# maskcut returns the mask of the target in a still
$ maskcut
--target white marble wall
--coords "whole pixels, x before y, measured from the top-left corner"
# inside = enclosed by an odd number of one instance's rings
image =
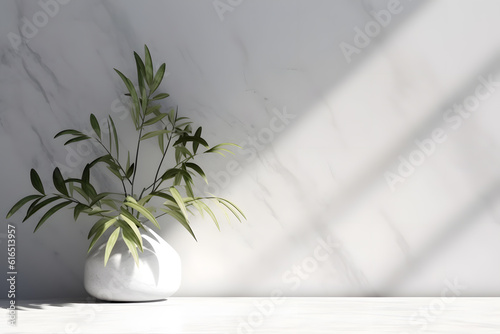
[[[5,213],[17,199],[30,193],[29,170],[34,166],[47,183],[54,165],[63,166],[66,174],[79,173],[95,149],[81,145],[68,152],[52,135],[68,127],[89,130],[88,117],[92,111],[101,120],[111,113],[119,122],[119,130],[130,133],[121,144],[130,146],[136,138],[124,107],[123,86],[113,70],[114,66],[131,75],[135,70],[132,53],[148,43],[157,65],[166,61],[168,76],[162,88],[172,94],[166,105],[179,106],[180,112],[202,125],[210,142],[234,141],[245,148],[226,160],[214,157],[205,161],[214,190],[238,203],[247,214],[248,222],[224,222],[220,233],[209,220],[192,219],[198,243],[177,223],[165,220],[161,232],[182,256],[184,281],[177,296],[269,296],[277,291],[290,296],[394,296],[439,295],[452,284],[460,295],[500,295],[500,116],[500,92],[496,82],[500,61],[500,2],[493,0],[470,1],[350,0],[222,0],[218,1],[148,0],[64,0],[7,0],[0,2],[0,211]],[[34,220],[21,224],[18,217],[7,220],[18,227],[18,290],[20,299],[85,296],[81,279],[91,219],[74,222],[69,212],[56,215],[45,227],[33,235]],[[432,154],[422,156],[415,141],[426,142]],[[404,171],[399,159],[411,159],[419,166]],[[374,23],[373,11],[383,13],[384,28]],[[370,42],[356,35],[364,28],[372,29]],[[471,111],[447,111],[455,105],[465,103]],[[5,247],[5,227],[0,233],[0,247]],[[111,183],[102,174],[98,180],[105,186]],[[409,176],[395,179],[398,168]],[[154,147],[144,154],[156,160]],[[394,188],[385,180],[391,171]],[[489,76],[493,84],[482,86]]]

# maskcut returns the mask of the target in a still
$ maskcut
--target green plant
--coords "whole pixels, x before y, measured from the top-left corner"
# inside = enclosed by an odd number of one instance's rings
[[[207,213],[220,231],[216,215],[205,202],[210,200],[234,215],[239,220],[245,217],[242,211],[228,200],[214,196],[204,197],[195,196],[193,192],[193,175],[199,175],[208,183],[203,169],[193,162],[194,158],[203,154],[217,153],[223,155],[229,151],[225,146],[236,144],[224,143],[210,147],[202,136],[202,127],[198,127],[193,133],[191,126],[192,122],[186,117],[178,117],[177,110],[172,109],[167,112],[162,112],[163,107],[157,102],[168,97],[167,93],[156,93],[163,79],[166,67],[163,63],[154,74],[152,58],[146,45],[144,60],[134,51],[137,70],[138,92],[131,80],[119,71],[115,70],[125,84],[132,102],[131,113],[133,122],[138,133],[135,155],[132,161],[128,150],[126,165],[121,163],[118,134],[112,117],[108,116],[107,126],[108,136],[102,132],[97,118],[91,113],[90,122],[94,132],[91,136],[72,129],[59,132],[53,137],[72,136],[64,145],[91,139],[107,153],[98,157],[86,165],[80,178],[64,178],[58,168],[54,169],[52,180],[57,193],[48,195],[36,170],[31,169],[31,183],[38,193],[24,197],[13,206],[7,215],[7,219],[26,204],[31,203],[24,218],[23,222],[43,208],[54,204],[41,218],[35,228],[34,233],[57,211],[71,205],[76,221],[81,213],[99,218],[92,227],[88,235],[90,251],[98,239],[109,229],[115,229],[108,238],[105,251],[105,265],[120,234],[138,264],[138,250],[143,251],[142,238],[139,229],[144,228],[143,224],[148,221],[160,228],[157,218],[164,215],[169,215],[182,224],[196,240],[195,235],[189,224],[188,213],[193,213],[190,209],[194,208],[201,214]],[[140,167],[144,166],[144,160],[139,158],[141,142],[156,138],[161,154],[161,160],[156,169],[155,175],[150,185],[142,188],[138,196],[135,191],[136,177]],[[121,182],[123,193],[99,192],[92,182],[91,171],[98,163],[106,165],[108,170]],[[173,167],[165,169],[163,165],[169,152],[175,162]],[[160,209],[163,213],[156,215]]]

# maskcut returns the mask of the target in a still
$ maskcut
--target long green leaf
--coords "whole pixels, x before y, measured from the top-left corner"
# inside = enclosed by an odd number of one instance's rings
[[[130,230],[122,229],[122,237],[129,250],[132,255],[137,266],[139,266],[139,260],[136,243],[134,241],[133,236],[134,234],[129,231]]]
[[[241,148],[241,146],[231,143],[224,143],[213,146],[212,148],[211,148],[205,151],[204,153],[217,153],[223,155],[221,156],[225,156],[223,152],[227,152],[231,154],[233,154],[235,153],[223,147],[224,146],[234,146],[240,148]]]
[[[9,218],[15,213],[23,206],[27,203],[36,199],[42,198],[44,196],[40,195],[30,195],[23,198],[14,204],[15,205],[11,208],[6,217],[7,220]]]
[[[182,212],[180,212],[178,205],[174,202],[172,205],[170,202],[166,201],[164,204],[168,209],[176,211],[185,221],[184,215],[183,217]]]
[[[240,213],[243,218],[247,219],[245,215],[241,209],[233,203],[230,201],[226,199],[222,198],[218,198],[218,200],[222,201],[230,205]]]
[[[75,186],[71,184],[74,183],[80,183],[81,185],[82,181],[83,180],[76,178],[69,178],[64,180],[66,184],[67,183],[68,183],[68,187],[73,187]]]
[[[66,201],[55,206],[48,210],[42,217],[38,223],[35,228],[34,233],[41,227],[46,220],[56,212],[66,206],[73,202],[70,201]]]
[[[65,183],[68,183],[69,193],[70,197],[73,197],[74,191],[74,183],[70,181],[69,183],[67,180],[66,178]]]
[[[134,167],[135,163],[132,163],[128,169],[126,173],[125,178],[129,178],[128,179],[132,176],[134,171]]]
[[[121,214],[120,217],[121,220],[125,221],[132,230],[137,238],[136,241],[140,242],[138,244],[140,247],[141,251],[143,251],[143,246],[142,237],[136,225],[130,218],[125,215]]]
[[[61,193],[67,196],[69,196],[69,194],[65,184],[64,179],[58,167],[57,166],[54,170],[53,175],[53,182],[56,189]]]
[[[88,195],[90,200],[91,200],[97,196],[97,194],[96,190],[92,184],[90,183],[86,184],[85,184],[83,188],[84,190]]]
[[[146,80],[149,86],[151,87],[153,82],[153,67],[151,55],[149,50],[147,46],[146,45],[144,46],[145,52],[145,66]]]
[[[108,119],[107,123],[108,131],[109,149],[109,152],[111,152],[113,151],[113,147],[112,142],[113,144],[112,138],[112,134],[110,121]]]
[[[203,138],[194,136],[182,136],[172,145],[177,145],[181,143],[185,145],[188,142],[193,142],[193,146],[195,143],[199,145],[200,144],[206,147],[208,147],[208,144]],[[194,145],[193,148],[194,150]]]
[[[145,196],[138,201],[136,202],[139,204],[143,206],[148,203],[153,196],[154,195],[148,194],[150,195]]]
[[[23,222],[25,221],[42,208],[47,205],[57,200],[61,199],[61,197],[59,196],[55,196],[46,199],[41,202],[40,202],[33,206],[30,206],[25,217],[24,216]]]
[[[226,211],[224,206],[220,204],[220,202],[216,199],[218,198],[213,198],[214,203],[220,208],[221,208],[221,210],[224,214],[225,215],[228,222],[229,223],[231,222],[229,216]]]
[[[127,201],[133,203],[137,204],[138,203],[135,198],[131,196],[127,196],[126,199]]]
[[[165,172],[161,177],[161,179],[166,180],[167,180],[174,177],[178,174],[182,174],[186,173],[187,175],[187,172],[181,169],[177,168],[172,168],[165,171]]]
[[[143,62],[139,55],[135,52],[134,51],[134,55],[136,63],[138,78],[139,87],[142,91],[143,86],[144,88],[145,72],[145,67]]]
[[[182,164],[181,168],[184,172],[183,174],[183,178],[186,184],[194,184],[191,174],[188,172],[186,167],[184,162],[184,164]],[[193,197],[194,197],[194,195],[188,194],[188,196]]]
[[[203,219],[204,217],[205,211],[204,211],[202,206],[200,206],[198,201],[194,200],[185,206],[189,207],[189,205],[193,205],[197,210],[200,214]]]
[[[145,208],[142,206],[136,203],[128,202],[124,202],[123,204],[130,207],[135,210],[142,214],[143,216],[153,223],[156,227],[161,228],[155,217]]]
[[[22,222],[23,222],[32,214],[30,214],[32,211],[36,206],[45,196],[42,197],[37,199],[32,202],[28,208],[26,215]]]
[[[114,140],[115,141],[116,153],[117,160],[119,160],[119,144],[117,132],[114,121],[113,120],[111,116],[109,116],[109,118],[113,132]]]
[[[100,208],[102,207],[96,206],[95,205],[90,209],[85,209],[84,212],[89,216],[102,215],[113,212],[113,210],[108,210]]]
[[[220,231],[220,227],[216,217],[215,215],[208,205],[201,201],[198,201],[198,203],[210,216],[214,222],[219,231]]]
[[[82,188],[75,186],[73,186],[73,189],[81,195],[84,199],[88,201],[89,199],[90,201],[90,197],[84,192]]]
[[[187,222],[188,220],[188,219],[186,207],[181,195],[175,187],[170,187],[170,191],[180,209],[184,216],[186,220]]]
[[[106,205],[115,210],[118,210],[118,207],[115,201],[116,200],[110,199],[104,199],[100,200],[103,205]]]
[[[61,131],[54,136],[54,139],[60,137],[58,136],[69,135],[83,136],[85,135],[81,132],[76,130],[68,129],[69,130],[65,130]]]
[[[130,166],[130,151],[128,151],[128,156],[125,170],[128,170]]]
[[[146,126],[147,126],[155,124],[160,121],[167,116],[169,115],[165,113],[163,113],[155,117],[150,119],[143,124]]]
[[[82,173],[82,179],[81,177],[82,183],[83,184],[89,184],[90,182],[90,171],[91,165],[89,164],[87,164],[84,169]]]
[[[90,172],[91,164],[87,164],[84,169],[82,173],[82,184],[81,182],[82,189],[87,195],[90,199],[95,198],[96,194],[94,187],[91,185],[90,180]]]
[[[158,138],[158,143],[160,150],[162,153],[162,155],[165,151],[164,135],[159,135]]]
[[[198,138],[201,138],[202,131],[202,127],[198,127],[197,131],[196,131],[194,136]],[[196,155],[199,145],[199,143],[197,142],[193,142],[193,151]]]
[[[94,236],[89,246],[88,251],[89,252],[97,241],[105,232],[109,227],[113,226],[113,225],[117,220],[117,218],[103,218],[96,222],[92,228],[89,233],[88,239],[90,239],[90,237]]]
[[[87,208],[87,206],[81,203],[79,203],[75,206],[74,211],[74,220],[76,221],[78,218],[80,214],[83,210]]]
[[[153,105],[155,106],[151,106],[146,109],[146,115],[153,113],[157,116],[160,114],[159,110],[160,110],[162,106],[160,105]]]
[[[180,173],[176,175],[174,179],[173,186],[177,186],[181,184],[181,182],[183,179],[183,174]]]
[[[122,207],[120,209],[120,214],[121,214],[127,217],[132,221],[135,223],[138,228],[143,228],[143,226],[141,222],[128,211],[127,210],[126,208]]]
[[[93,160],[92,162],[88,164],[90,168],[94,166],[98,163],[101,162],[105,162],[109,163],[114,159],[108,154],[107,154]]]
[[[175,147],[176,151],[177,152],[175,153],[180,152],[178,153],[185,157],[189,156],[191,158],[195,157],[191,154],[191,152],[185,147],[180,145]]]
[[[168,117],[171,124],[174,125],[176,121],[176,110],[172,109],[169,111],[169,115]]]
[[[110,195],[112,193],[106,192],[98,194],[92,198],[92,202],[88,205],[91,207],[104,198]]]
[[[82,136],[76,137],[71,139],[64,143],[64,145],[67,145],[71,143],[87,140],[92,138],[91,137],[84,135]]]
[[[186,122],[182,124],[182,126],[187,125],[184,128],[184,132],[189,134],[192,133],[192,128],[191,126],[192,122]],[[181,127],[181,125],[177,125],[180,127]]]
[[[152,196],[159,197],[165,199],[170,202],[175,204],[176,203],[174,198],[170,195],[159,191],[155,192],[152,192],[151,194]]]
[[[35,169],[31,169],[30,174],[30,176],[31,182],[34,188],[40,193],[45,195],[44,188],[40,178],[38,174]]]
[[[191,197],[195,197],[194,196],[193,190],[191,185],[193,182],[190,176],[189,177],[189,178],[184,177],[185,185],[186,194]]]
[[[99,138],[101,138],[101,131],[99,123],[95,115],[93,114],[91,114],[90,117],[90,123],[93,129]]]
[[[220,200],[217,201],[220,203],[230,210],[237,219],[241,222],[241,220],[238,213],[240,213],[231,206],[225,202],[224,202]]]
[[[146,112],[149,102],[147,94],[146,89],[144,86],[141,91],[141,107],[144,113]]]
[[[130,79],[129,79],[122,73],[119,70],[115,69],[115,70],[121,78],[122,80],[125,84],[129,92],[133,102],[135,108],[133,113],[133,117],[136,128],[139,126],[139,116],[140,108],[139,99],[136,91]]]
[[[158,131],[154,131],[147,133],[141,137],[141,140],[143,140],[157,136],[167,134],[171,132],[168,130],[156,130]]]
[[[119,227],[117,227],[113,233],[110,236],[107,242],[105,250],[104,266],[106,266],[106,265],[108,261],[112,250],[119,236],[121,228]]]
[[[120,174],[119,170],[114,168],[109,165],[106,167],[116,176],[121,180],[123,180],[123,176]]]
[[[89,232],[87,238],[90,239],[95,233],[99,234],[100,230],[104,230],[101,234],[105,232],[105,230],[111,226],[118,220],[115,216],[114,218],[108,217],[104,217],[100,219],[92,226],[92,227]]]
[[[205,181],[208,185],[208,180],[204,172],[201,168],[201,167],[194,163],[188,162],[184,164],[186,165],[186,167],[190,168],[196,171]]]
[[[151,94],[155,92],[161,83],[163,79],[166,68],[166,64],[164,63],[163,63],[158,70],[153,80],[153,83],[151,89]]]
[[[169,97],[169,94],[165,93],[161,93],[157,95],[152,98],[152,100],[161,100]]]
[[[168,210],[163,208],[159,208],[163,211],[177,220],[181,225],[187,229],[189,233],[193,236],[193,237],[197,242],[197,239],[193,231],[189,225],[188,221],[186,220],[182,213],[174,210]]]

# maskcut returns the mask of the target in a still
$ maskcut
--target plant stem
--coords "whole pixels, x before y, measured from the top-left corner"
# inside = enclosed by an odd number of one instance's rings
[[[99,139],[95,138],[94,138],[106,151],[112,158],[121,170],[125,176],[126,174],[126,173],[121,165],[119,161],[114,158],[111,153],[106,147]],[[120,180],[122,184],[125,197],[128,195],[127,192],[125,184],[122,178]],[[129,179],[127,178],[130,184],[131,183]]]
[[[97,140],[106,151],[113,159],[123,173],[126,174],[126,172],[123,168],[118,160],[113,157],[111,153],[101,141],[96,138],[93,139]],[[129,183],[131,183],[131,182],[128,178]]]
[[[146,110],[143,110],[143,115],[142,115],[140,128],[138,140],[137,144],[135,160],[134,165],[134,170],[131,185],[131,195],[133,198],[134,194],[134,188],[135,178],[137,174],[138,166],[138,159],[140,146],[142,134],[144,126],[144,122],[145,120],[147,107],[149,103],[149,94],[147,97],[148,100],[146,104]]]
[[[167,143],[167,145],[164,153],[157,169],[152,186],[153,187],[152,191],[153,193],[156,189],[156,182],[160,180],[158,180],[158,175],[165,157],[168,151],[171,140],[173,136],[173,132],[172,132]],[[159,187],[159,184],[158,185]]]
[[[157,216],[155,216],[155,220],[156,219],[163,216],[167,214],[168,213],[164,213],[162,214],[161,214]]]
[[[80,204],[85,206],[89,208],[92,208],[87,204],[83,203],[73,197],[63,197],[56,194],[53,194],[60,197],[60,199],[63,199],[71,201],[77,204]]]
[[[195,154],[193,155],[188,157],[181,161],[173,167],[171,168],[176,168],[180,165],[192,159],[196,156],[200,154]],[[206,152],[202,152],[202,154],[204,153]]]
[[[176,109],[173,125],[172,123],[172,131],[171,131],[169,139],[161,160],[157,169],[152,186],[153,188],[151,192],[153,192],[157,189],[156,184],[157,181],[159,181],[158,176],[160,170],[165,157],[167,153],[172,139],[174,135],[175,126],[177,122],[178,114],[178,109]],[[161,183],[157,185],[159,186]],[[150,188],[148,186],[148,188],[146,190]]]
[[[188,157],[181,161],[176,165],[173,167],[171,168],[176,168],[180,165],[194,158],[194,157],[199,155],[200,154],[195,154],[191,157]],[[156,185],[154,184],[162,179],[160,178],[155,177],[155,183],[150,184],[149,186],[144,189],[144,191],[145,191],[155,186]],[[150,192],[153,192],[157,189],[154,189]],[[155,188],[157,188],[161,185],[159,184],[158,183],[158,187]],[[202,153],[204,153],[203,151]]]
[[[142,199],[142,197],[144,193],[147,189],[146,188],[142,188],[144,189],[142,190],[140,195],[138,199],[138,200]]]

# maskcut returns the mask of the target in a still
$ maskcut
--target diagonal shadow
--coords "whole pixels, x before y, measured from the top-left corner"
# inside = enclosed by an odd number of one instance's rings
[[[407,153],[415,148],[414,139],[419,138],[428,137],[430,132],[436,128],[441,126],[443,121],[442,115],[444,111],[458,101],[461,103],[465,97],[474,93],[474,90],[478,84],[477,79],[477,75],[498,73],[500,66],[500,52],[493,57],[462,85],[458,92],[442,101],[439,107],[434,110],[427,119],[422,122],[415,130],[407,134],[405,138],[397,145],[393,149],[390,153],[380,159],[367,173],[356,179],[355,183],[349,186],[346,190],[341,192],[341,196],[331,196],[333,204],[322,213],[308,219],[308,224],[300,224],[300,228],[289,234],[289,237],[293,240],[302,244],[306,236],[315,234],[320,235],[330,235],[330,225],[341,223],[342,215],[345,214],[355,206],[360,198],[364,198],[372,192],[377,191],[376,187],[380,185],[383,180],[384,173],[391,168],[399,155]],[[350,271],[358,274],[356,281],[360,282],[364,282],[364,277],[361,271],[352,263],[350,265]],[[262,250],[262,254],[267,257],[274,253],[274,249],[279,248],[279,245],[274,244],[269,247]],[[253,267],[246,262],[239,272],[242,277],[245,273],[244,268]],[[422,252],[422,261],[429,256],[429,252]],[[260,264],[260,258],[254,259],[254,265]],[[439,240],[446,239],[446,236],[440,235]],[[278,265],[279,258],[276,258],[274,265]],[[324,217],[327,213],[330,218],[327,221]],[[395,274],[396,276],[400,277],[404,274]],[[492,196],[489,191],[487,196]],[[474,213],[478,210],[474,207]],[[468,221],[461,221],[462,224]],[[389,283],[384,286],[391,286]],[[414,263],[419,263],[416,259]]]
[[[117,304],[145,304],[149,305],[153,303],[164,303],[169,299],[153,300],[149,301],[133,302],[128,301],[124,302],[106,301],[90,297],[87,298],[59,298],[51,300],[46,299],[36,300],[16,300],[15,303],[16,307],[16,311],[43,310],[54,307],[72,307],[99,304],[103,305],[108,304],[114,305]],[[5,299],[0,299],[0,309],[8,310],[9,306],[9,300]]]
[[[410,275],[424,265],[426,261],[436,254],[457,237],[464,233],[477,216],[484,212],[484,208],[497,199],[500,194],[500,179],[498,179],[482,193],[463,210],[455,215],[450,221],[450,223],[446,224],[449,228],[445,229],[431,240],[426,248],[417,256],[408,261],[406,266],[394,272],[391,278],[386,281],[383,285],[378,288],[381,295],[387,296],[392,289],[402,283],[405,277]],[[489,294],[488,297],[495,297]],[[378,294],[373,296],[380,296]]]

